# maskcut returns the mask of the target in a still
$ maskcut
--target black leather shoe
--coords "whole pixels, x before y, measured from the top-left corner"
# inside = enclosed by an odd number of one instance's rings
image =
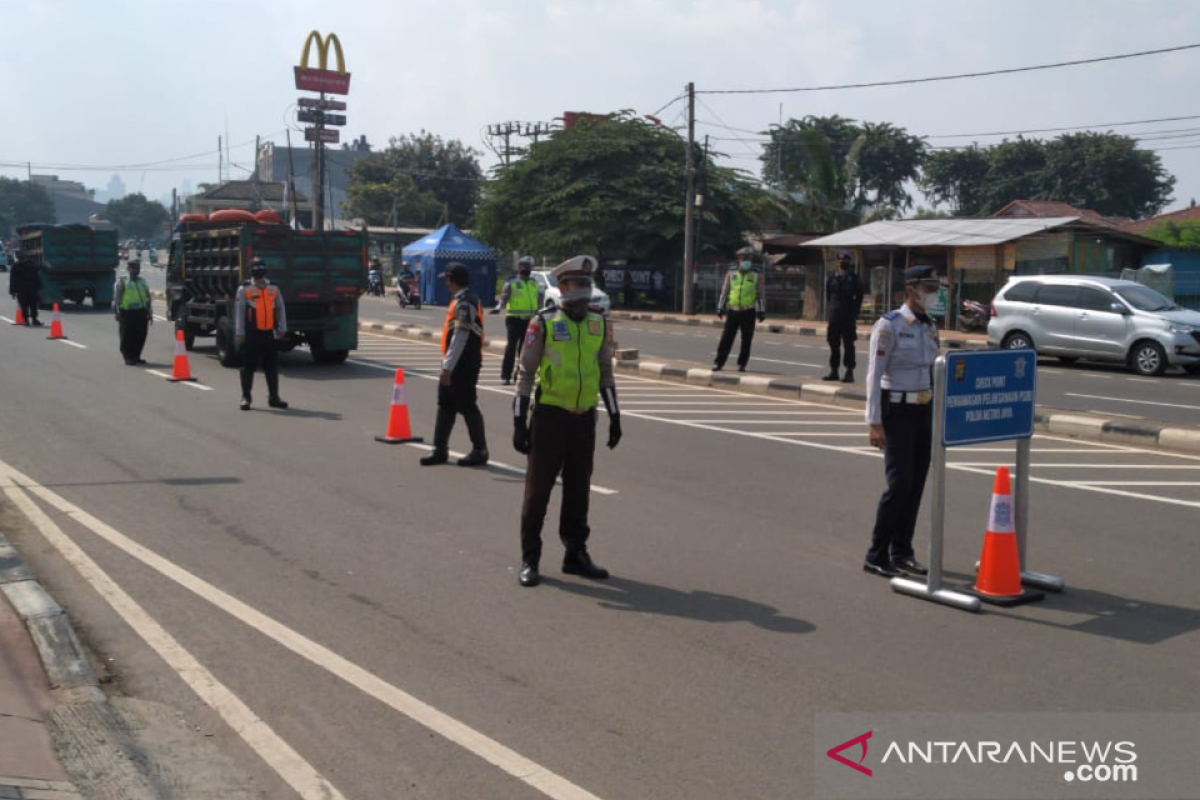
[[[745,372],[747,367],[743,365],[739,365],[737,368],[738,373],[739,372]]]
[[[274,397],[268,399],[268,405],[273,408],[282,409],[286,409],[290,406],[287,402],[278,397]]]
[[[519,574],[519,582],[522,587],[530,587],[537,586],[541,581],[540,574],[536,566],[528,564],[523,564]]]
[[[837,381],[840,379],[837,371],[835,370],[829,374],[823,377],[822,380],[827,381]]]
[[[893,578],[902,576],[902,572],[889,562],[884,564],[878,564],[870,562],[864,562],[863,569],[865,572],[887,578]]]
[[[449,459],[447,450],[435,450],[420,459],[421,466],[429,466],[447,463]]]
[[[853,370],[847,370],[842,380],[843,383],[854,383],[854,374]]]
[[[582,577],[597,580],[603,580],[609,578],[609,572],[593,562],[589,554],[585,552],[569,555],[563,560],[562,571],[566,574],[578,575]]]
[[[246,411],[251,409],[251,401],[249,398],[243,397],[240,402],[239,406],[240,410]]]
[[[488,464],[489,456],[487,450],[477,450],[473,449],[465,456],[457,460],[457,465],[461,467],[469,467],[482,466]]]
[[[895,567],[908,573],[923,576],[928,574],[928,567],[911,556],[906,558],[893,559],[893,563]]]
[[[720,371],[723,369],[723,365],[718,364],[714,363],[711,369],[711,371],[715,372]]]

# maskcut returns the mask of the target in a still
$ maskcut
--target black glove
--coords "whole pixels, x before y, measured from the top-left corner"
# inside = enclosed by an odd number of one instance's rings
[[[522,454],[529,455],[531,447],[531,439],[526,420],[522,417],[516,417],[514,421],[513,446],[516,451]]]
[[[766,317],[767,316],[765,312],[759,312],[757,316],[757,319],[760,323],[765,321]]]
[[[609,436],[607,446],[610,450],[616,448],[622,437],[622,430],[619,416],[611,416],[609,422]]]

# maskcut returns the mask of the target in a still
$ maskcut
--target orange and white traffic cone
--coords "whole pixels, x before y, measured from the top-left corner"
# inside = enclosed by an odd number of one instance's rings
[[[386,436],[375,436],[375,441],[390,444],[397,444],[409,442],[422,442],[423,438],[412,435],[406,399],[405,377],[403,369],[398,368],[396,371]]]
[[[1005,606],[1011,606],[1043,599],[1044,593],[1024,590],[1022,586],[1020,560],[1015,524],[1014,508],[1009,471],[1004,466],[997,468],[988,523],[975,584],[971,592],[985,602]]]
[[[52,321],[49,335],[47,338],[52,340],[57,339],[66,339],[64,332],[58,303],[54,303]]]
[[[189,364],[186,350],[184,330],[177,329],[174,357],[173,372],[172,377],[167,379],[172,382],[183,382],[187,381],[194,382],[198,380],[191,376]]]
[[[18,305],[15,317],[13,324],[16,325],[25,326],[27,323],[23,311],[22,307]]]

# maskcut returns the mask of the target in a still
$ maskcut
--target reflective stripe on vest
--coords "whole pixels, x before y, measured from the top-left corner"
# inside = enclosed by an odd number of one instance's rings
[[[139,278],[135,280],[122,280],[122,291],[120,301],[120,310],[128,310],[143,309],[149,304],[149,292],[145,281]],[[135,287],[136,291],[131,302],[130,290]]]
[[[560,311],[553,316],[545,319],[545,350],[537,375],[538,388],[537,403],[573,410],[585,410],[598,406],[600,386],[600,372],[599,355],[605,340],[605,320],[601,315],[590,313],[580,322],[573,321],[564,312]]]
[[[446,355],[450,340],[450,334],[454,320],[456,308],[459,301],[455,299],[449,305],[443,328],[441,343],[441,350],[443,357]],[[478,335],[481,341],[481,346],[485,345],[481,302],[477,301],[475,305],[476,309],[476,322],[472,327],[472,332]]]
[[[510,293],[507,305],[507,317],[532,318],[539,309],[538,304],[538,284],[532,280],[513,280],[510,284]]]
[[[754,308],[757,300],[757,288],[758,274],[752,271],[743,272],[739,270],[731,274],[730,283],[730,292],[728,300],[728,307],[732,310],[746,310]]]
[[[278,291],[275,287],[268,285],[264,290],[252,285],[248,287],[245,295],[247,303],[247,322],[252,323],[257,330],[268,331],[275,329],[274,306]]]

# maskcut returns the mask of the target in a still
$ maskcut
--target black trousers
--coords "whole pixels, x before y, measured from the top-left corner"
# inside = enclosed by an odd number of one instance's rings
[[[16,293],[17,302],[26,320],[27,324],[37,320],[39,311],[38,305],[39,293],[35,288],[34,290],[23,290]]]
[[[752,343],[755,331],[756,313],[754,309],[740,311],[727,311],[723,332],[719,342],[715,363],[723,368],[730,352],[735,337],[740,330],[741,337],[740,350],[737,362],[738,366],[745,367],[749,360]]]
[[[932,420],[933,404],[890,404],[885,399],[883,406],[883,421],[886,437],[884,452],[887,487],[879,501],[871,546],[867,554],[867,561],[879,564],[892,560],[914,556],[912,543],[931,458]]]
[[[240,373],[243,398],[251,399],[255,371],[261,366],[268,387],[269,397],[274,398],[279,396],[278,387],[277,346],[273,331],[260,331],[256,330],[247,330],[242,349],[242,365]]]
[[[149,321],[146,311],[142,309],[119,310],[119,329],[120,351],[127,362],[140,360],[148,333]]]
[[[513,378],[514,372],[514,365],[522,350],[525,335],[530,322],[530,318],[506,316],[506,328],[507,340],[501,368],[501,379],[507,381]]]
[[[829,320],[827,331],[827,341],[830,347],[830,363],[831,371],[836,372],[842,359],[842,352],[844,348],[844,365],[849,371],[856,368],[856,357],[855,342],[857,338],[856,320],[852,319]]]
[[[438,412],[435,426],[433,447],[437,451],[448,450],[449,439],[457,418],[461,414],[466,422],[473,449],[483,451],[487,450],[483,416],[479,408],[477,398],[477,387],[482,361],[481,350],[469,346],[456,363],[449,386],[438,384]]]
[[[535,405],[531,426],[531,450],[529,455],[521,520],[521,546],[523,563],[539,566],[542,549],[542,528],[552,490],[560,473],[563,481],[563,492],[558,533],[569,556],[585,549],[590,532],[588,521],[591,476],[593,471],[597,415],[594,409],[584,414],[574,414],[555,406]]]

